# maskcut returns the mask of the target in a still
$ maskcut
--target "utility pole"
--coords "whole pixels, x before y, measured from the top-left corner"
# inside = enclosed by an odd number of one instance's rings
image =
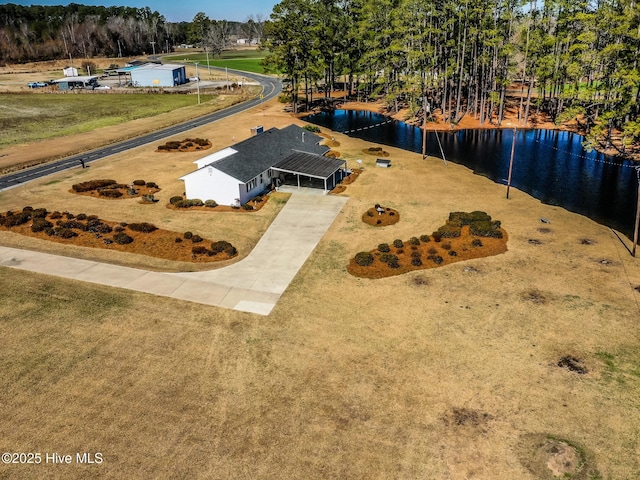
[[[507,181],[507,185],[506,198],[509,199],[509,194],[512,175],[514,157],[515,149],[516,136],[517,130],[515,126],[513,129],[513,137],[512,142],[510,159],[508,175]]]
[[[208,49],[205,45],[205,50],[207,62],[208,71],[209,77],[211,76],[211,73],[209,59],[209,54]],[[210,81],[210,77],[209,79]]]
[[[150,44],[152,45],[153,53],[153,57],[155,57],[155,46],[156,42],[155,41],[151,41]]]
[[[122,53],[120,40],[118,39],[117,41],[119,54],[118,57],[118,58],[122,58]]]
[[[198,64],[199,63],[195,62],[196,70],[197,85],[197,89],[198,105],[200,105],[200,90],[199,85],[200,81],[198,71]]]

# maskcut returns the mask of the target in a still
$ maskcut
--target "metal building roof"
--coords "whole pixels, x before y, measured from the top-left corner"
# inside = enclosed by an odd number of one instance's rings
[[[328,178],[345,165],[346,161],[302,152],[295,152],[283,160],[272,167],[275,170],[291,173],[304,175],[310,177],[322,179]]]

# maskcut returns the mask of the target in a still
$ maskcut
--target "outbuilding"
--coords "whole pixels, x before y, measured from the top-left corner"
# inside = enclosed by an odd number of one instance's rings
[[[59,90],[64,90],[62,91],[77,89],[93,89],[98,86],[98,76],[75,76],[73,77],[67,77],[54,81],[58,86]]]
[[[131,69],[128,72],[131,78],[131,82],[134,86],[153,87],[171,87],[183,84],[187,82],[186,69],[184,65],[170,64],[158,64],[151,63]]]

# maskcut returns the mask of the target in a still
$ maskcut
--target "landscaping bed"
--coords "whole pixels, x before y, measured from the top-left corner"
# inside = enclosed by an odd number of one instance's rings
[[[353,169],[351,173],[346,177],[342,180],[343,181],[328,193],[332,194],[338,194],[343,192],[346,190],[346,186],[354,182],[365,169],[359,168],[361,169]]]
[[[171,197],[167,208],[175,210],[205,211],[226,212],[255,212],[259,210],[265,205],[269,198],[269,195],[261,195],[255,197],[245,204],[235,207],[223,205],[219,205],[213,200],[209,200],[203,201],[199,199],[186,199],[182,196],[177,196]]]
[[[160,152],[191,152],[209,149],[213,146],[208,139],[195,138],[193,139],[188,138],[180,141],[168,141],[164,144],[158,146],[157,151]]]
[[[375,227],[379,227],[392,225],[399,222],[400,217],[399,212],[393,209],[376,204],[374,207],[368,209],[362,216],[362,221],[367,224]]]
[[[347,268],[348,272],[355,276],[369,278],[382,278],[405,273],[416,270],[439,267],[466,260],[496,255],[507,252],[507,234],[501,227],[499,221],[493,221],[490,216],[483,212],[452,212],[447,223],[431,234],[412,237],[407,241],[396,239],[391,244],[381,243],[376,249],[366,252],[360,252],[351,259]]]
[[[195,262],[199,263],[223,261],[237,256],[237,250],[228,242],[223,240],[213,241],[205,239],[191,232],[180,233],[161,229],[150,223],[121,223],[102,220],[94,215],[79,214],[75,215],[68,212],[49,212],[43,208],[26,207],[21,211],[0,213],[0,230],[10,231],[19,234],[51,241],[85,247],[113,250],[150,256],[174,261]]]
[[[391,154],[390,153],[382,149],[382,147],[368,147],[370,148],[363,149],[363,153],[370,155],[373,155],[379,157],[387,157]]]
[[[130,184],[119,183],[111,179],[99,179],[97,180],[91,180],[72,185],[71,193],[99,198],[112,200],[142,197],[149,200],[149,204],[153,202],[153,195],[161,190],[155,182],[147,182],[141,179],[135,180]]]

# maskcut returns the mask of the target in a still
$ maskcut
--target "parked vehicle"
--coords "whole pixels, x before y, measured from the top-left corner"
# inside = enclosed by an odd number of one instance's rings
[[[37,88],[46,87],[47,85],[47,83],[43,82],[30,82],[26,85],[30,88]]]

